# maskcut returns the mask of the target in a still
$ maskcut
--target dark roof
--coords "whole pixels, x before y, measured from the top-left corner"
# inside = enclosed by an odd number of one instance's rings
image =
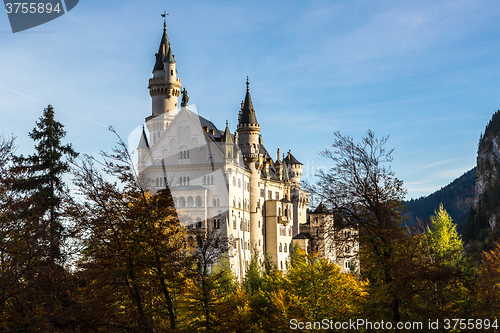
[[[175,61],[170,44],[169,43],[168,50],[166,57],[164,58],[164,62],[173,63],[175,63]]]
[[[138,147],[138,149],[143,148],[149,148],[149,145],[145,131],[144,127],[143,125],[142,132],[140,140]]]
[[[327,213],[327,210],[325,205],[321,202],[317,207],[311,214],[323,214]]]
[[[304,165],[296,159],[291,153],[290,151],[289,151],[287,156],[285,157],[284,162],[287,164],[297,164]]]
[[[258,123],[256,117],[255,112],[249,91],[249,82],[247,77],[247,88],[244,102],[243,102],[240,113],[239,114],[239,125],[248,125],[252,124],[257,125]]]
[[[200,125],[205,132],[207,127],[210,131],[206,134],[214,141],[220,141],[223,135],[220,131],[212,122],[201,116],[191,111],[190,111],[193,115],[194,117],[198,117],[200,122]],[[214,134],[212,134],[212,129],[214,132]]]
[[[158,53],[156,53],[156,59],[153,71],[158,70],[163,70],[164,68],[163,63],[169,52],[169,50],[171,55],[170,44],[168,38],[166,29],[166,25],[164,24],[163,34],[162,37],[159,48]]]
[[[311,239],[311,237],[309,233],[299,233],[299,234],[293,237],[292,239]]]

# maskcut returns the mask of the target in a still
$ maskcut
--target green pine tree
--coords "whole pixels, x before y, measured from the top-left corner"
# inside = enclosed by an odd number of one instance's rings
[[[440,204],[439,208],[431,218],[431,224],[427,231],[427,236],[431,253],[436,260],[443,260],[447,263],[455,263],[460,259],[463,248],[463,244],[461,238],[456,231],[456,227],[451,217],[444,208],[442,204]]]
[[[65,192],[65,187],[62,176],[69,171],[69,164],[64,158],[74,158],[78,155],[69,144],[63,145],[62,140],[66,134],[61,123],[55,120],[53,107],[49,104],[29,136],[37,143],[35,147],[36,153],[27,157],[21,156],[15,158],[15,169],[25,173],[26,177],[19,178],[14,185],[14,189],[23,195],[30,204],[25,208],[29,210],[23,213],[32,216],[36,213],[38,217],[40,242],[45,246],[45,256],[52,262],[62,261],[61,246],[63,229],[60,217],[60,208]]]

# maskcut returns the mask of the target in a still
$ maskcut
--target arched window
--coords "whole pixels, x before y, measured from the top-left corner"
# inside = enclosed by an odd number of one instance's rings
[[[197,207],[201,207],[202,205],[202,200],[201,196],[197,196],[195,202],[195,206]]]
[[[279,252],[282,252],[282,243],[279,243]]]
[[[288,210],[289,209],[285,208],[284,213],[285,217],[288,217]]]
[[[241,188],[241,182],[239,178],[237,182],[238,182],[238,188]]]
[[[286,254],[287,251],[287,245],[285,244],[283,244],[283,249]]]
[[[186,202],[184,197],[180,197],[178,205],[180,207],[184,207],[186,206]]]
[[[190,153],[188,149],[184,147],[180,149],[179,154],[179,159],[189,159],[190,157]]]
[[[233,186],[236,186],[236,179],[237,178],[233,177]]]
[[[194,201],[192,196],[189,196],[187,200],[187,206],[189,207],[193,207],[194,205]]]
[[[283,263],[284,262],[280,261],[281,270],[283,270]]]

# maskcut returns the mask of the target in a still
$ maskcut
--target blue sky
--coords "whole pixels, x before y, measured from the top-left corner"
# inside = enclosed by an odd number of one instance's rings
[[[57,117],[66,127],[68,140],[80,152],[94,154],[111,148],[116,140],[106,127],[112,125],[125,139],[151,114],[151,103],[147,87],[161,35],[163,22],[160,13],[168,11],[168,33],[177,62],[178,75],[189,92],[191,104],[204,116],[223,129],[227,118],[234,132],[240,103],[244,97],[246,75],[250,77],[250,89],[266,147],[270,152],[290,150],[304,164],[306,177],[319,167],[330,167],[331,163],[318,155],[318,151],[329,147],[337,130],[358,139],[370,128],[379,136],[390,135],[388,146],[395,149],[392,167],[398,177],[404,180],[410,198],[429,194],[447,184],[474,166],[479,136],[494,112],[500,108],[500,5],[495,1],[224,1],[106,1],[82,0],[75,8],[64,16],[41,26],[15,34],[11,32],[6,13],[0,14],[0,134],[17,136],[18,153],[31,154],[33,144],[27,135],[49,102],[55,107]]]

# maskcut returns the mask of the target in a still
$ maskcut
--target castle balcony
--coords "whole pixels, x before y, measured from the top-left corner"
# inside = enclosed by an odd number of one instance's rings
[[[162,77],[154,77],[149,79],[149,85],[162,84],[166,83],[165,79]]]

